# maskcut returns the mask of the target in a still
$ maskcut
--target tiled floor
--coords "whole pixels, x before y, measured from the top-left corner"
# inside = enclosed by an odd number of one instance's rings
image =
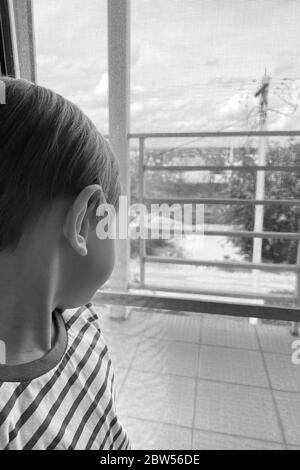
[[[205,449],[300,449],[300,367],[292,364],[291,359],[293,338],[287,326],[264,324],[259,322],[257,326],[250,325],[248,319],[205,315],[191,315],[131,309],[128,319],[122,321],[112,319],[109,307],[97,307],[104,337],[107,341],[115,370],[117,390],[117,408],[120,419],[131,438],[133,449],[201,450]]]

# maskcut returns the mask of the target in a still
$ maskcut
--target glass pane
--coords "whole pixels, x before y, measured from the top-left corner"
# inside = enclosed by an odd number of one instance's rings
[[[101,132],[108,134],[108,113],[107,106],[108,90],[107,67],[107,23],[106,0],[90,0],[84,3],[79,0],[34,0],[35,35],[37,56],[37,80],[38,84],[52,88],[77,104],[91,117]]]
[[[274,130],[295,129],[299,127],[300,59],[299,53],[300,33],[299,25],[300,3],[296,1],[275,0],[132,0],[132,131],[137,132],[190,131],[235,129],[240,130],[258,129],[260,125],[258,113],[261,96],[254,96],[260,87],[265,70],[271,78],[268,94],[267,114],[268,128]]]

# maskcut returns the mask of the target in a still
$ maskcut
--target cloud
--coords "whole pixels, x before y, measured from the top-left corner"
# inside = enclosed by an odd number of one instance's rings
[[[37,56],[37,66],[38,68],[47,67],[51,67],[51,68],[56,64],[58,60],[58,56],[55,54],[40,54],[38,55]]]
[[[136,45],[132,47],[131,54],[131,67],[135,67],[139,62],[141,58],[141,47],[138,45]]]
[[[209,67],[213,67],[220,66],[221,64],[221,60],[217,58],[210,58],[212,59],[208,59],[205,63],[205,65]]]
[[[101,77],[100,81],[94,90],[95,95],[101,98],[106,97],[107,97],[108,91],[108,73],[106,72],[104,72]]]
[[[195,130],[202,128],[214,130],[228,125],[236,119],[236,126],[245,126],[246,103],[250,109],[258,104],[253,95],[265,68],[277,79],[287,76],[299,77],[300,57],[299,52],[300,30],[298,24],[300,1],[274,0],[270,10],[270,0],[249,1],[221,0],[202,1],[196,0],[135,0],[132,8],[131,85],[131,113],[132,131]],[[82,9],[82,0],[34,0],[37,54],[38,82],[50,87],[74,101],[87,112],[101,129],[107,128],[107,97],[108,93],[106,0],[89,0]],[[286,116],[269,112],[269,124],[271,128],[281,126],[285,129],[298,126],[299,116],[298,111],[292,115]],[[270,105],[286,113],[284,105],[271,98]],[[275,83],[271,82],[271,89],[275,89]],[[245,97],[248,93],[249,97],[247,104]]]

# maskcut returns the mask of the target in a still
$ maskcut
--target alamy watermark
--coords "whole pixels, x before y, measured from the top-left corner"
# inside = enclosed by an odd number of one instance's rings
[[[293,350],[294,350],[292,354],[291,361],[293,365],[300,365],[300,340],[295,340],[292,344],[291,346]]]
[[[120,196],[119,201],[119,207],[118,212],[112,204],[103,203],[98,206],[96,214],[100,219],[97,224],[96,233],[98,238],[102,240],[107,238],[116,239],[130,239],[134,240],[141,239],[160,239],[181,238],[185,235],[190,234],[204,235],[204,204],[174,204],[170,205],[165,203],[159,204],[152,204],[149,206],[139,203],[129,205],[127,196]]]
[[[6,364],[6,345],[4,341],[0,340],[0,365],[2,364]]]

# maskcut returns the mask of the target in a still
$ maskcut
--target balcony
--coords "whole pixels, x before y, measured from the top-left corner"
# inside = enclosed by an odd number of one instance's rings
[[[150,208],[161,205],[184,208],[188,205],[195,211],[197,205],[202,207],[203,213],[198,226],[191,220],[187,227],[182,224],[183,218],[181,212],[177,221],[176,214],[166,228],[172,243],[158,255],[149,253],[150,237],[154,224],[162,240],[164,235],[163,214],[149,214],[147,222],[148,241],[139,237],[139,256],[131,256],[131,274],[128,285],[132,288],[147,291],[189,294],[214,299],[222,298],[234,300],[238,299],[272,305],[299,306],[299,268],[300,238],[298,224],[300,200],[287,191],[288,181],[292,182],[298,173],[297,160],[285,156],[293,153],[298,144],[300,132],[278,131],[243,132],[146,133],[130,135],[131,142],[137,140],[139,144],[131,148],[131,171],[137,183],[131,190],[133,201]],[[274,250],[275,245],[283,255],[283,247],[290,249],[293,245],[294,255],[290,258],[276,258]],[[296,221],[295,225],[281,224],[282,230],[278,230],[280,219],[285,219],[295,213]],[[172,148],[172,142],[179,141],[186,138],[185,147],[178,144]],[[179,221],[180,225],[179,242],[175,235]],[[145,147],[150,140],[152,147]],[[154,145],[158,139],[160,147]],[[198,145],[193,144],[196,137]]]
[[[300,449],[300,384],[298,367],[291,363],[292,340],[288,324],[282,323],[261,322],[257,325],[252,325],[244,318],[242,309],[239,317],[187,313],[133,308],[125,321],[121,322],[111,318],[111,310],[100,305],[97,309],[102,320],[103,333],[108,343],[115,370],[117,389],[117,410],[131,437],[134,449],[200,450],[205,449],[265,450]]]

